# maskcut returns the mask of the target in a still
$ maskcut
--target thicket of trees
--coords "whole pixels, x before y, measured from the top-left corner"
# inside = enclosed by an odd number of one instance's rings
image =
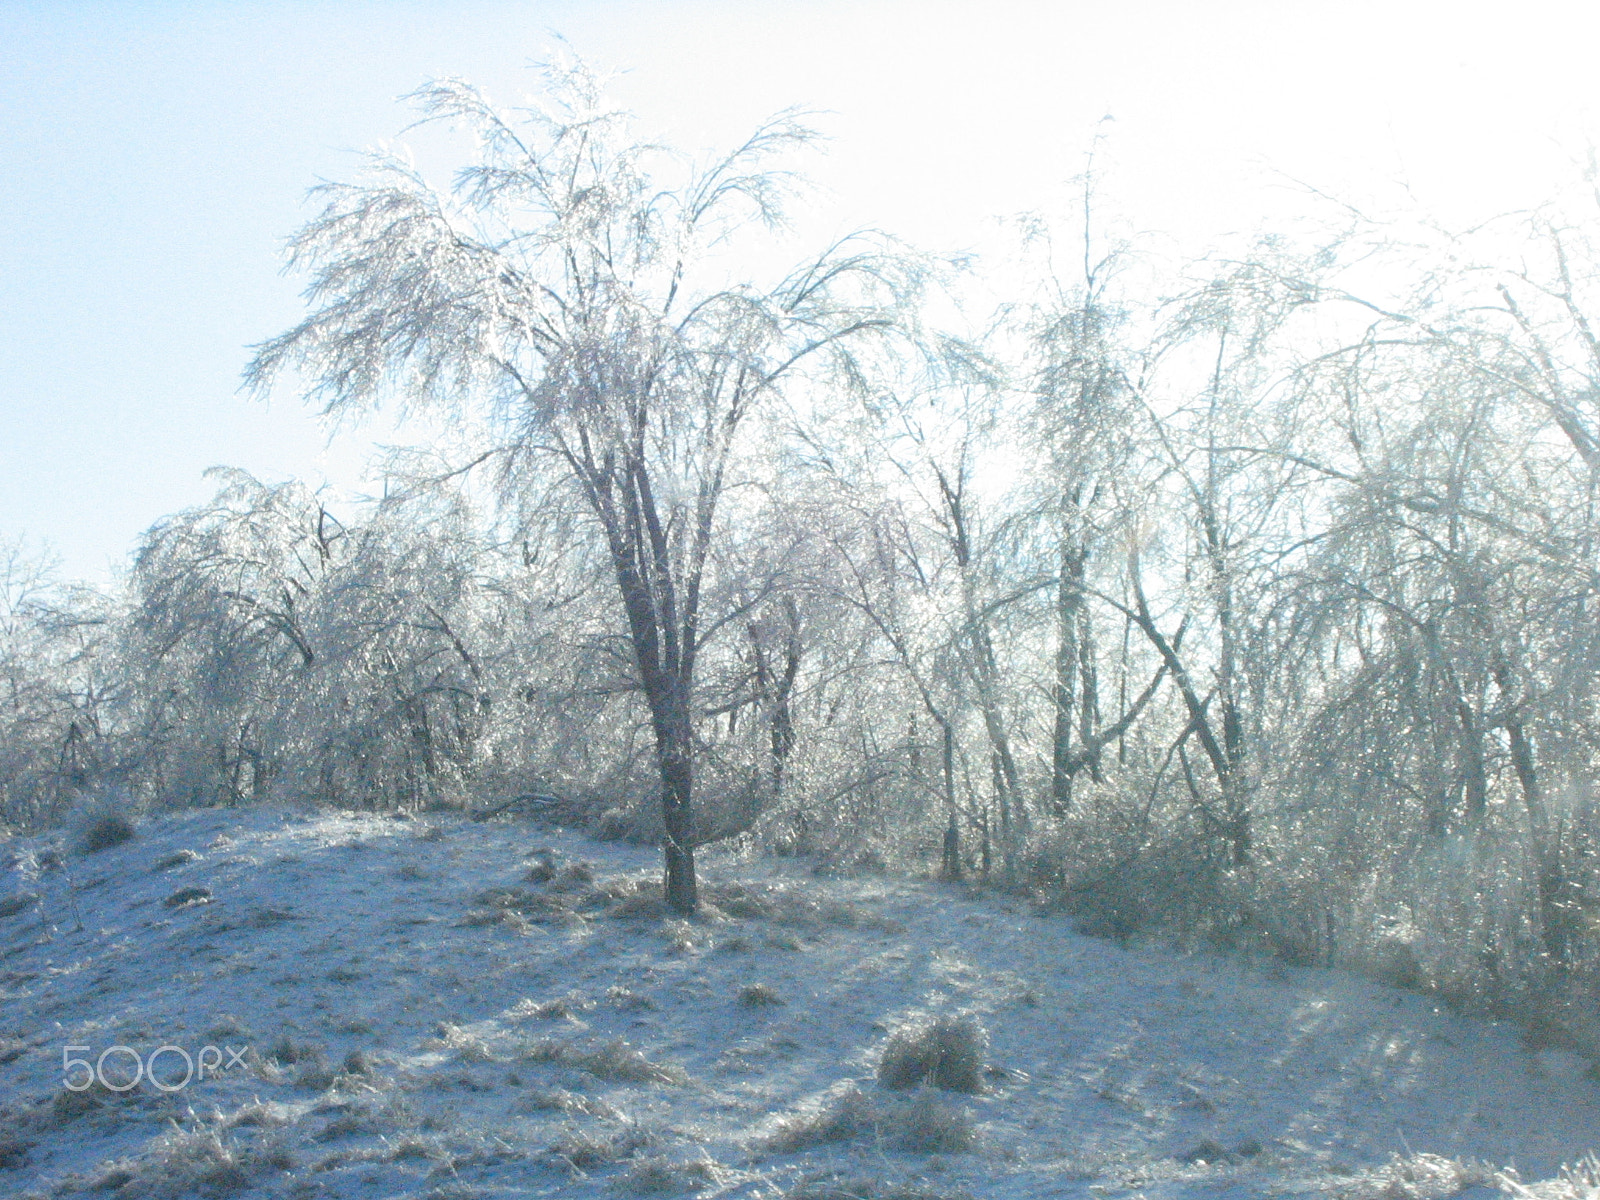
[[[1321,235],[1267,238],[1171,271],[1102,242],[1090,207],[1070,234],[1028,226],[1003,270],[942,265],[878,237],[849,239],[786,269],[765,271],[791,182],[777,159],[812,136],[788,114],[709,165],[633,142],[592,78],[576,68],[552,76],[548,112],[505,117],[465,84],[437,83],[417,94],[425,117],[470,127],[480,152],[448,191],[389,159],[356,184],[330,186],[293,254],[313,274],[308,319],[258,349],[249,377],[261,387],[289,371],[331,412],[387,401],[444,406],[476,440],[468,459],[397,458],[383,503],[337,514],[307,490],[220,472],[216,500],[153,526],[119,597],[66,588],[14,553],[0,594],[0,807],[12,826],[43,825],[99,789],[150,807],[302,799],[382,809],[477,802],[529,789],[560,795],[568,820],[665,845],[671,902],[693,909],[693,848],[735,835],[839,869],[935,869],[954,829],[961,872],[1061,900],[1100,933],[1158,930],[1261,943],[1300,962],[1344,962],[1466,1001],[1520,1006],[1572,1031],[1600,993],[1600,878],[1596,878],[1600,568],[1600,197],[1593,189],[1461,236],[1338,210]]]

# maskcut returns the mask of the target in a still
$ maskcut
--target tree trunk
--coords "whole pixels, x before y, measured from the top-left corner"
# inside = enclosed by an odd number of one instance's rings
[[[1060,549],[1060,573],[1056,596],[1057,641],[1053,687],[1054,714],[1052,748],[1052,811],[1057,818],[1067,816],[1071,808],[1073,779],[1077,769],[1072,750],[1074,716],[1081,652],[1079,644],[1083,573],[1086,554],[1081,551],[1073,552],[1063,538]]]
[[[673,911],[685,916],[693,915],[698,906],[694,851],[695,844],[692,799],[693,776],[687,719],[671,722],[665,737],[658,736],[658,763],[662,784],[662,807],[665,831],[664,849],[665,897],[668,905]]]

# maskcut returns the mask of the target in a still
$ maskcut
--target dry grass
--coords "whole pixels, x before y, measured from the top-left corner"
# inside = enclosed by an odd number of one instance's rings
[[[975,1094],[983,1092],[984,1060],[988,1042],[987,1033],[974,1016],[962,1015],[941,1017],[904,1026],[893,1033],[884,1049],[878,1071],[880,1084],[894,1090],[904,1090],[929,1082],[944,1090]]]
[[[613,985],[607,989],[607,1002],[624,1012],[653,1011],[657,1006],[649,997],[620,985]]]
[[[292,1109],[285,1105],[257,1100],[242,1106],[224,1118],[222,1123],[224,1128],[229,1129],[240,1127],[269,1128],[291,1124],[296,1118]]]
[[[307,1042],[297,1042],[287,1035],[282,1035],[272,1044],[266,1055],[281,1065],[290,1065],[323,1060],[326,1056],[325,1050],[319,1045]]]
[[[446,1051],[451,1053],[455,1061],[466,1063],[484,1063],[496,1061],[496,1057],[485,1040],[449,1022],[440,1022],[435,1027],[433,1036],[423,1040],[420,1047],[425,1051]]]
[[[1494,1178],[1493,1183],[1502,1190],[1521,1200],[1600,1200],[1600,1158],[1591,1152],[1574,1165],[1564,1165],[1556,1178],[1529,1186],[1522,1184],[1515,1171],[1500,1172]]]
[[[57,1123],[66,1123],[104,1111],[110,1114],[123,1113],[143,1107],[151,1101],[140,1086],[123,1092],[107,1088],[97,1078],[87,1088],[77,1091],[63,1088],[55,1094],[49,1110]]]
[[[971,1113],[945,1100],[931,1089],[923,1088],[910,1098],[873,1097],[852,1086],[819,1109],[785,1118],[766,1142],[770,1151],[789,1154],[827,1144],[869,1137],[893,1148],[914,1153],[962,1153],[974,1147],[976,1135]]]
[[[552,1089],[533,1088],[513,1103],[513,1110],[520,1113],[559,1112],[586,1115],[604,1119],[616,1119],[620,1116],[615,1108],[601,1100],[560,1088]]]
[[[633,1164],[617,1182],[618,1191],[636,1195],[679,1194],[697,1192],[720,1182],[717,1165],[708,1159],[694,1159],[686,1161],[673,1161],[660,1156],[644,1159]]]
[[[655,1083],[680,1086],[688,1082],[688,1075],[678,1064],[654,1062],[619,1037],[596,1045],[581,1046],[555,1039],[542,1039],[528,1043],[522,1049],[520,1056],[526,1061],[558,1064],[581,1070],[608,1082],[637,1083]]]
[[[784,1194],[783,1200],[973,1200],[971,1193],[961,1189],[945,1190],[918,1181],[892,1182],[869,1178],[853,1178],[831,1171],[805,1176],[794,1188]]]
[[[15,1134],[0,1134],[0,1170],[15,1170],[27,1164],[30,1152],[36,1144]]]
[[[119,1195],[145,1197],[154,1200],[188,1200],[196,1196],[210,1197],[230,1195],[253,1187],[263,1175],[291,1171],[295,1165],[293,1158],[275,1138],[267,1136],[246,1144],[225,1137],[216,1130],[203,1129],[174,1130],[157,1141],[151,1151],[137,1159],[112,1164],[92,1186],[101,1190],[116,1190]]]
[[[198,886],[191,886],[180,889],[167,897],[163,902],[164,907],[175,909],[193,905],[209,903],[213,896],[209,888]]]
[[[1339,1200],[1445,1200],[1472,1186],[1494,1186],[1497,1178],[1492,1168],[1474,1161],[1462,1161],[1432,1154],[1417,1154],[1409,1157],[1394,1156],[1383,1166],[1360,1174],[1330,1190],[1329,1194]]]
[[[526,1019],[549,1020],[565,1019],[576,1021],[579,1013],[594,1008],[596,1003],[577,994],[537,1002],[527,999],[521,1000],[506,1013],[510,1018],[520,1020]]]
[[[575,1173],[589,1172],[633,1156],[641,1150],[656,1148],[661,1142],[658,1134],[636,1125],[629,1126],[612,1134],[597,1134],[571,1129],[545,1152],[545,1160]]]

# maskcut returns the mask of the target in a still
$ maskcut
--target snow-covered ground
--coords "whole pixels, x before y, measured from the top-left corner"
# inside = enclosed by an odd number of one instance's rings
[[[655,852],[536,828],[519,819],[415,818],[263,810],[183,814],[145,822],[136,840],[51,867],[46,842],[11,840],[1,897],[41,897],[0,920],[0,1194],[511,1197],[689,1193],[753,1197],[1211,1197],[1301,1194],[1349,1197],[1484,1195],[1515,1187],[1502,1168],[1541,1180],[1600,1145],[1600,1087],[1575,1055],[1525,1047],[1512,1027],[1453,1016],[1420,998],[1336,973],[1237,957],[1123,948],[1074,934],[1070,921],[932,882],[813,878],[802,864],[705,853],[706,913],[690,924],[660,913]],[[982,1093],[889,1092],[877,1082],[877,1061],[894,1031],[955,1013],[973,1015],[989,1035]],[[63,1056],[94,1062],[113,1045],[102,1069],[111,1083],[163,1045],[223,1063],[181,1089],[64,1090]],[[174,1086],[185,1073],[181,1054],[169,1049],[155,1061],[156,1079]]]

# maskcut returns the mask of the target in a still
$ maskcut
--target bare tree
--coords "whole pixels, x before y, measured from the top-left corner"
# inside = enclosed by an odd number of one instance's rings
[[[726,280],[721,254],[736,235],[780,222],[788,177],[767,164],[815,137],[792,113],[779,116],[711,165],[664,179],[678,164],[659,148],[630,139],[624,114],[607,108],[598,78],[582,65],[547,69],[546,109],[530,107],[508,117],[465,82],[431,82],[414,95],[425,121],[461,123],[478,138],[478,157],[443,195],[404,162],[381,157],[363,182],[321,187],[327,206],[292,242],[292,263],[314,271],[308,319],[258,348],[246,380],[261,391],[287,368],[309,379],[308,395],[334,414],[397,394],[408,402],[488,406],[500,419],[508,484],[553,469],[579,490],[605,546],[650,718],[661,785],[668,901],[680,913],[695,910],[693,781],[696,666],[702,649],[728,618],[702,609],[726,522],[719,508],[735,480],[752,412],[803,370],[842,358],[861,335],[890,328],[899,280],[892,262],[860,241],[836,245],[770,287]]]

